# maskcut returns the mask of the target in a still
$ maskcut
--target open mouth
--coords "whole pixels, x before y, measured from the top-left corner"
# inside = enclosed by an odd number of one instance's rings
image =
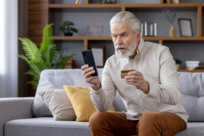
[[[120,51],[126,50],[126,48],[118,48],[119,52]]]

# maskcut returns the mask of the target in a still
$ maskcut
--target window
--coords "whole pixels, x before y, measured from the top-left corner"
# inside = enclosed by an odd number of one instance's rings
[[[0,19],[1,17],[0,24],[0,74],[1,76],[3,72],[4,74],[4,70],[5,66],[4,68],[5,60],[5,53],[4,55],[5,51],[5,33],[4,35],[5,29],[5,0],[0,0]]]

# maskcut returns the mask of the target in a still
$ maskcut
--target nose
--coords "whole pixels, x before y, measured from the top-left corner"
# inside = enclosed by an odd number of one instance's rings
[[[122,43],[122,38],[119,36],[118,36],[115,42],[115,45],[122,45],[123,41]]]

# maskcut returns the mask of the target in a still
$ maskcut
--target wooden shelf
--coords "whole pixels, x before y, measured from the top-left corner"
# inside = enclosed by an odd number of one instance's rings
[[[160,37],[160,40],[167,41],[204,41],[204,37]]]
[[[195,70],[191,70],[181,69],[182,70],[178,70],[178,72],[190,72],[195,73],[204,72],[204,69],[197,70],[199,69]]]
[[[181,8],[193,8],[191,7],[195,8],[200,6],[204,6],[204,4],[202,3],[197,3],[193,4],[78,4],[80,5],[72,4],[49,4],[48,7],[51,8],[120,8],[124,7],[129,8],[172,8],[170,7],[178,8],[176,7]]]
[[[51,8],[120,8],[123,6],[120,4],[106,4],[108,5],[104,4],[78,4],[80,5],[72,4],[49,4],[48,7]]]
[[[54,36],[53,39],[56,40],[85,40],[85,37],[81,36]]]
[[[164,41],[204,41],[204,37],[143,37],[144,40],[157,41],[161,40]],[[84,39],[89,40],[98,40],[96,41],[105,40],[112,40],[112,38],[107,36],[108,37],[100,37],[84,36],[72,36],[74,37],[66,36],[54,36],[53,39],[56,40],[86,40]]]

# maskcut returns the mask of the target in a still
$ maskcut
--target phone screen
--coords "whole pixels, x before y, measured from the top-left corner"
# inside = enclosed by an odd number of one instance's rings
[[[97,71],[94,59],[93,54],[91,50],[84,50],[83,52],[82,50],[83,60],[84,58],[84,63],[89,65],[89,67],[93,67],[95,71],[95,73],[90,76],[97,76],[97,74],[98,76]]]

